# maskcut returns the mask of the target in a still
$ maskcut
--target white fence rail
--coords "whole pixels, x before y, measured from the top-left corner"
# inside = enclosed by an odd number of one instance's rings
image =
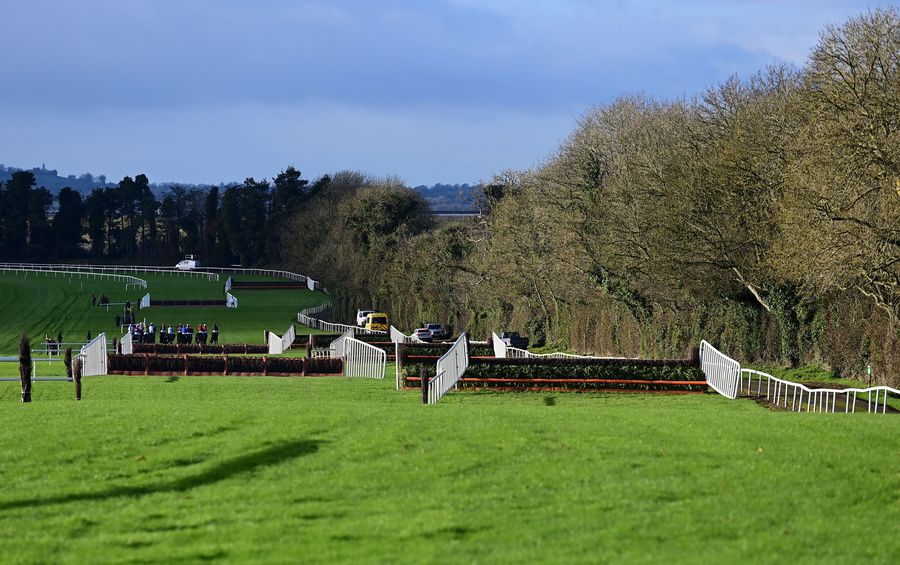
[[[390,336],[392,343],[411,343],[415,341],[412,337],[406,335],[391,324],[389,331]]]
[[[364,342],[357,340],[352,337],[347,337],[342,343],[344,362],[344,377],[374,378],[383,379],[385,375],[387,354],[381,349]]]
[[[703,339],[700,349],[701,368],[706,378],[708,385],[725,397],[732,399],[737,398],[741,377],[741,368],[738,362],[719,351],[708,342]]]
[[[27,279],[28,273],[41,273],[48,277],[52,274],[54,278],[74,278],[72,277],[100,280],[107,280],[123,282],[126,289],[131,286],[143,288],[147,288],[148,284],[146,280],[134,276],[101,272],[85,272],[72,270],[40,269],[17,267],[10,267],[9,264],[0,264],[0,271],[16,273],[24,273]]]
[[[754,378],[757,384],[756,389],[756,396],[762,398],[764,387],[766,399],[777,406],[797,412],[815,412],[836,413],[838,401],[842,401],[844,413],[855,412],[858,402],[862,402],[865,395],[866,413],[886,413],[889,394],[900,395],[900,390],[885,386],[861,388],[833,389],[809,388],[801,384],[778,378],[763,372],[751,369],[741,369],[740,391],[752,397]],[[746,375],[746,388],[743,386]],[[762,384],[765,379],[765,388]]]
[[[332,333],[343,333],[347,331],[352,331],[354,335],[358,334],[367,335],[383,335],[387,336],[389,332],[377,330],[370,330],[357,326],[337,323],[327,322],[314,317],[307,313],[311,309],[307,309],[298,313],[297,322],[309,327]],[[326,309],[321,305],[321,309],[318,313]]]
[[[283,278],[306,284],[310,290],[324,290],[319,282],[311,279],[308,276],[283,270],[230,267],[203,267],[204,270],[212,271],[222,273],[233,273],[238,274],[267,276]]]
[[[218,274],[199,270],[178,270],[173,267],[112,265],[61,264],[35,263],[0,263],[0,270],[59,271],[75,272],[99,274],[106,273],[120,273],[124,272],[157,274],[187,277],[206,278],[211,281],[220,279]]]
[[[539,354],[518,348],[512,347],[507,347],[506,352],[506,357],[511,358],[538,358],[561,359],[610,359],[613,357],[604,357],[588,356],[573,354],[562,352],[556,352]]]
[[[120,349],[122,354],[133,354],[133,334],[130,330],[125,333],[120,340]]]
[[[427,386],[427,395],[425,399],[427,404],[435,404],[445,395],[454,388],[468,367],[469,362],[467,337],[464,332],[452,347],[437,361],[435,377],[426,382],[422,382],[423,387]]]
[[[97,337],[82,347],[79,356],[82,358],[83,366],[82,376],[95,376],[107,374],[107,346],[105,333],[100,333]]]

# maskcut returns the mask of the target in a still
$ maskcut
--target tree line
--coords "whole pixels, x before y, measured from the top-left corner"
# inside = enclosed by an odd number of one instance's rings
[[[0,253],[7,260],[90,260],[163,264],[173,262],[187,253],[196,254],[211,264],[258,265],[281,261],[277,234],[280,224],[303,200],[329,184],[327,175],[311,184],[293,167],[288,167],[269,181],[249,178],[240,184],[206,189],[173,185],[158,200],[145,174],[124,178],[113,186],[95,188],[86,198],[70,187],[63,188],[55,199],[45,187],[37,187],[33,171],[14,171],[7,182],[0,184]]]
[[[481,217],[468,223],[439,224],[427,219],[416,196],[388,183],[344,175],[341,197],[324,193],[306,203],[305,212],[294,216],[284,238],[287,265],[317,273],[339,296],[344,317],[355,307],[370,306],[390,311],[398,325],[409,329],[436,319],[484,338],[493,330],[508,328],[528,332],[535,344],[609,355],[682,355],[688,346],[707,338],[743,360],[785,363],[824,362],[842,374],[864,375],[870,363],[878,380],[895,383],[900,371],[900,18],[895,9],[878,9],[826,29],[803,67],[771,66],[744,80],[735,77],[693,97],[668,101],[630,95],[587,111],[567,140],[538,168],[500,173],[482,188]]]

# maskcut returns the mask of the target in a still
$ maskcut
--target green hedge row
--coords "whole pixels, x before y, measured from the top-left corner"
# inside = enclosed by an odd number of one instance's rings
[[[465,375],[466,379],[492,379],[496,381],[480,383],[462,383],[464,387],[480,387],[484,386],[522,388],[541,386],[560,388],[588,389],[665,390],[700,391],[707,389],[705,385],[693,385],[654,383],[650,381],[703,382],[705,378],[696,360],[591,359],[517,359],[475,358],[470,360],[470,365]],[[423,359],[406,359],[402,365],[402,377],[405,384],[407,379],[420,377],[424,368],[427,377],[431,378],[435,375],[436,356]],[[608,380],[649,381],[643,383],[588,382],[597,379]],[[583,382],[567,383],[540,382],[555,379],[579,380]],[[408,385],[419,387],[418,381],[412,381]],[[520,378],[534,382],[517,382]]]
[[[191,374],[247,374],[260,375],[273,374],[298,375],[339,374],[343,369],[342,359],[320,359],[277,357],[213,356],[199,356],[191,355],[169,356],[142,354],[132,355],[108,355],[108,370],[111,374],[120,373],[164,374],[168,373]]]
[[[153,344],[134,344],[132,352],[136,354],[175,354],[179,355],[190,354],[212,355],[235,354],[261,354],[268,353],[268,345],[236,344],[222,344],[218,345],[198,344],[163,344],[155,343]]]

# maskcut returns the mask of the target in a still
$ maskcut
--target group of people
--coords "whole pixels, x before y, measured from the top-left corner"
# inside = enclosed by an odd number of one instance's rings
[[[48,355],[59,354],[59,349],[60,345],[63,341],[63,337],[60,331],[54,341],[50,334],[46,334],[45,338],[45,342]]]
[[[152,322],[132,324],[128,327],[132,335],[133,342],[151,344],[156,342],[156,334],[159,333],[159,342],[163,344],[177,343],[182,344],[190,344],[196,340],[196,344],[206,344],[209,338],[210,344],[218,344],[219,329],[216,323],[213,324],[211,333],[206,323],[201,323],[195,328],[188,324],[180,324],[176,326],[161,324],[158,332],[155,324]]]

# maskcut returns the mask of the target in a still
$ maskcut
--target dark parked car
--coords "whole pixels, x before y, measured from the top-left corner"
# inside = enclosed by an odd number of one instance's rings
[[[424,328],[419,328],[413,332],[412,337],[421,342],[432,342],[432,334],[428,329]]]
[[[430,331],[433,339],[442,340],[448,339],[450,336],[449,330],[440,324],[430,323],[425,326],[425,330],[426,329]]]
[[[500,337],[500,338],[507,346],[525,350],[528,346],[529,342],[529,338],[520,336],[518,332],[503,332]]]

